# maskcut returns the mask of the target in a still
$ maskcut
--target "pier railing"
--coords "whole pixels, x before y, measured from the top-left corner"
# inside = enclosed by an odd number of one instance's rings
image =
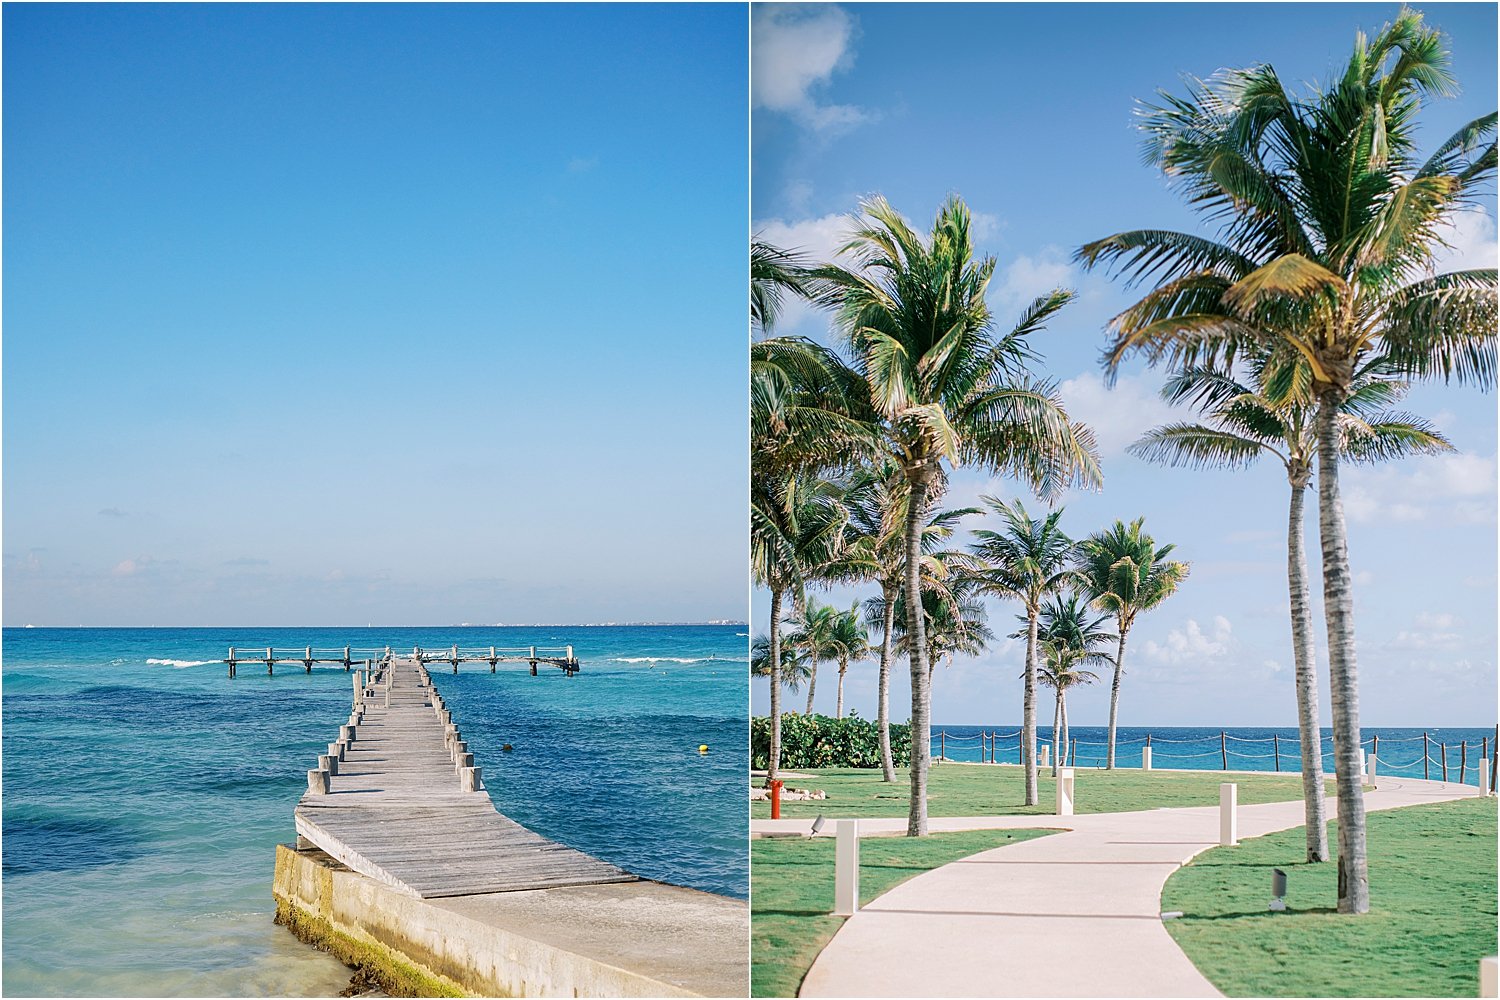
[[[1491,792],[1500,787],[1500,776],[1493,764],[1492,749],[1500,749],[1500,727],[1496,728],[1493,745],[1489,736],[1477,740],[1462,739],[1454,745],[1424,734],[1399,738],[1371,736],[1361,740],[1367,763],[1391,773],[1415,777],[1419,767],[1423,778],[1466,783],[1468,776],[1482,776]],[[1153,735],[1116,740],[1116,749],[1140,744],[1142,766],[1150,770],[1154,762],[1189,761],[1183,768],[1211,769],[1212,758],[1217,758],[1222,770],[1229,771],[1232,758],[1236,763],[1270,761],[1270,771],[1301,771],[1300,737],[1239,737],[1222,730],[1217,739],[1218,747],[1189,754],[1183,744],[1212,745],[1213,737],[1181,739]],[[983,731],[961,735],[939,730],[931,735],[933,757],[942,761],[1020,764],[1022,732]],[[1064,751],[1067,766],[1104,767],[1107,760],[1107,742],[1072,738]],[[1038,737],[1039,757],[1045,748],[1050,758],[1052,740]],[[1331,765],[1333,749],[1323,749],[1324,765]],[[1252,763],[1239,770],[1267,770],[1264,764]],[[1243,749],[1230,744],[1257,744]],[[1079,747],[1087,748],[1080,759]],[[1383,743],[1389,756],[1381,753]],[[1482,772],[1479,761],[1486,762]]]
[[[347,672],[357,665],[367,669],[389,662],[396,653],[391,647],[305,647],[289,649],[271,647],[251,648],[230,646],[225,661],[230,679],[236,677],[239,665],[248,663],[265,664],[268,674],[274,674],[275,664],[300,664],[310,674],[315,664],[341,665]],[[554,647],[452,647],[430,650],[413,646],[410,656],[420,666],[438,662],[451,664],[455,674],[462,663],[488,663],[493,674],[500,662],[523,662],[529,664],[531,675],[537,675],[539,664],[555,666],[569,676],[577,673],[581,667],[571,645]]]

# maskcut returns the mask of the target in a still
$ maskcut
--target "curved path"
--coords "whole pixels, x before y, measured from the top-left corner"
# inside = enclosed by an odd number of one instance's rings
[[[1130,813],[1087,814],[1049,820],[1044,816],[975,817],[932,820],[932,830],[1066,826],[1067,832],[981,853],[922,874],[884,894],[847,921],[816,960],[798,995],[805,997],[1213,997],[1222,995],[1199,973],[1166,931],[1159,916],[1160,892],[1169,875],[1196,854],[1218,844],[1218,807],[1193,807]],[[1366,810],[1378,810],[1478,795],[1477,787],[1381,776],[1376,790],[1366,792]],[[1302,801],[1239,807],[1239,837],[1245,839],[1303,825]],[[863,834],[904,830],[905,819],[861,820]],[[768,832],[788,823],[754,822],[756,832]],[[1336,812],[1334,799],[1327,800],[1330,819]]]

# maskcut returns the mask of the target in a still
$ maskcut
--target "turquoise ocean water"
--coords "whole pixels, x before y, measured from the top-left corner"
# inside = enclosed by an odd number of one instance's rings
[[[747,637],[743,625],[382,629],[4,629],[3,686],[3,959],[1,987],[7,995],[331,995],[346,985],[348,970],[272,924],[271,878],[276,844],[293,840],[292,810],[317,759],[348,713],[352,685],[341,666],[279,665],[275,676],[248,662],[231,682],[221,661],[230,647],[422,647],[574,646],[584,670],[573,678],[546,667],[534,678],[523,665],[466,665],[457,676],[435,664],[432,676],[461,724],[498,809],[532,829],[651,878],[743,898],[749,889],[745,815]]]
[[[1300,771],[1300,736],[1296,727],[1266,728],[1239,727],[1222,730],[1209,727],[1121,727],[1117,730],[1116,761],[1121,767],[1140,767],[1148,734],[1151,738],[1153,769],[1224,769],[1246,771]],[[1444,753],[1448,762],[1447,781],[1478,785],[1477,762],[1485,752],[1493,757],[1495,729],[1430,727],[1422,728],[1362,727],[1362,748],[1377,753],[1376,773],[1442,780]],[[956,761],[1014,763],[1019,761],[1018,725],[999,725],[990,727],[933,725],[932,752]],[[1103,767],[1107,752],[1107,727],[1074,726],[1069,731],[1070,741],[1077,740],[1075,763],[1079,767]],[[1323,769],[1331,774],[1334,768],[1330,729],[1322,729]],[[1051,746],[1052,726],[1038,726],[1038,741]]]

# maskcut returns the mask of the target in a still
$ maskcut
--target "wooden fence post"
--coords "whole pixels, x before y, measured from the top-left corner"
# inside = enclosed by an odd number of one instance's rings
[[[1461,741],[1461,758],[1459,783],[1464,783],[1467,763],[1467,740]]]
[[[1274,765],[1276,773],[1280,771],[1279,754],[1279,735],[1273,732],[1273,745]]]
[[[1221,730],[1221,754],[1223,770],[1227,771],[1227,740],[1226,733]]]
[[[1440,741],[1439,745],[1440,749],[1442,772],[1442,781],[1447,784],[1448,778],[1448,765],[1446,755],[1446,744]]]
[[[1424,779],[1430,779],[1429,767],[1430,763],[1429,739],[1426,730],[1423,733],[1423,751]]]

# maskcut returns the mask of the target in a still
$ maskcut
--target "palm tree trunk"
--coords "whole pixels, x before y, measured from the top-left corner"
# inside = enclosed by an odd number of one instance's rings
[[[842,719],[843,707],[844,683],[848,661],[847,656],[841,656],[839,660],[839,665],[837,687],[836,718]]]
[[[930,763],[930,690],[926,660],[927,644],[920,586],[921,553],[920,542],[927,492],[926,469],[916,469],[909,472],[910,491],[907,510],[905,584],[907,628],[912,695],[910,732],[911,748],[909,817],[907,835],[915,837],[927,835],[927,782]]]
[[[1037,745],[1036,718],[1038,611],[1034,605],[1028,604],[1028,627],[1023,702],[1023,746],[1025,753],[1025,805],[1035,805],[1039,802],[1036,756]]]
[[[1331,712],[1334,737],[1338,812],[1338,910],[1342,913],[1361,914],[1369,911],[1365,813],[1360,762],[1361,743],[1358,698],[1358,684],[1346,529],[1339,486],[1337,417],[1343,394],[1339,389],[1329,389],[1320,394],[1317,420],[1319,461],[1318,474],[1320,539],[1322,554],[1324,602],[1329,653]]]
[[[884,617],[880,658],[878,704],[878,721],[882,774],[883,782],[894,782],[895,778],[890,739],[889,702],[890,675],[892,655],[892,633],[894,625],[896,587],[887,581],[882,581],[882,591],[884,602]]]
[[[770,744],[768,764],[768,782],[778,778],[781,747],[780,667],[780,620],[784,589],[772,587],[768,644],[770,687]]]
[[[1118,646],[1111,691],[1107,746],[1106,769],[1113,770],[1115,765],[1115,752],[1119,693],[1123,669],[1123,662],[1129,626],[1121,619],[1119,626]]]
[[[1052,728],[1053,748],[1051,771],[1052,777],[1056,778],[1060,764],[1059,760],[1060,756],[1059,741],[1061,734],[1062,704],[1063,696],[1061,689],[1057,689],[1055,699],[1054,724]]]
[[[812,668],[809,678],[809,687],[806,714],[809,716],[813,715],[817,670],[820,661],[817,656],[812,656]]]
[[[808,635],[807,622],[807,599],[805,587],[798,585],[793,591],[794,614],[803,624],[803,634]],[[816,661],[814,661],[812,679],[813,684],[815,684]],[[810,660],[813,647],[809,642],[807,646]],[[809,700],[809,715],[811,714],[810,699]],[[791,713],[795,714],[795,709],[791,709]],[[792,692],[795,693],[795,685]]]
[[[1069,727],[1065,696],[1065,689],[1060,689],[1058,697],[1061,720],[1061,748],[1064,759],[1063,766],[1067,766],[1066,758],[1069,746]]]
[[[1325,862],[1328,858],[1322,766],[1322,753],[1313,629],[1304,543],[1304,506],[1306,484],[1293,482],[1288,525],[1288,577],[1305,811],[1306,857],[1309,862]]]

